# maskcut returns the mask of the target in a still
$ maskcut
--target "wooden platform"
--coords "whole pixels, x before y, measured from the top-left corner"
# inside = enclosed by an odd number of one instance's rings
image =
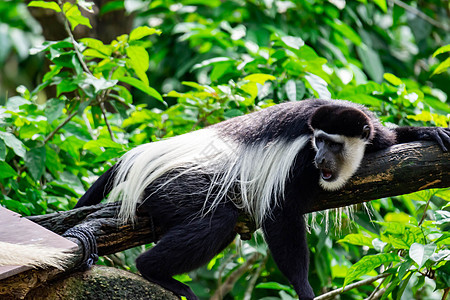
[[[68,240],[25,218],[18,214],[0,206],[0,241],[5,242],[24,245],[33,244],[37,244],[59,248],[74,250],[78,247],[76,244]],[[0,280],[27,270],[31,267],[23,266],[0,266]]]

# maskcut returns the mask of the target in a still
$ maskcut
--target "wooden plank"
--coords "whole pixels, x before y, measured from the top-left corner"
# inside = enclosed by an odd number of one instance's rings
[[[5,242],[24,245],[35,244],[64,249],[73,250],[77,249],[77,245],[65,238],[56,234],[49,230],[21,216],[21,215],[0,206],[0,241]],[[30,269],[30,267],[24,266],[0,266],[0,280]]]

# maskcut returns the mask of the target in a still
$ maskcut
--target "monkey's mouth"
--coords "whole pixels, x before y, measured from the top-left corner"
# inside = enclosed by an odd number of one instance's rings
[[[333,178],[333,174],[331,170],[327,169],[320,169],[320,173],[323,180],[328,181],[329,181]]]

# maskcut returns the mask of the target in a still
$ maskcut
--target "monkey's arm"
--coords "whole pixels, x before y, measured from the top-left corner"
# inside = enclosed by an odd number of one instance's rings
[[[297,293],[300,300],[311,300],[315,297],[313,291],[308,281],[308,271],[309,259],[308,248],[306,238],[305,222],[303,217],[298,210],[288,209],[283,210],[279,207],[273,210],[273,215],[268,216],[262,227],[265,237],[267,243],[274,259],[280,270],[287,278],[293,286]]]
[[[446,145],[450,146],[450,128],[432,127],[398,127],[394,129],[388,129],[380,124],[377,127],[375,135],[370,144],[366,148],[367,153],[373,152],[384,149],[397,144],[419,141],[433,141],[438,143],[440,147],[446,153],[448,149]]]
[[[396,139],[397,143],[405,143],[414,141],[425,140],[433,141],[437,142],[443,151],[447,153],[448,149],[445,145],[450,145],[450,128],[432,127],[399,127],[395,129],[396,135]]]

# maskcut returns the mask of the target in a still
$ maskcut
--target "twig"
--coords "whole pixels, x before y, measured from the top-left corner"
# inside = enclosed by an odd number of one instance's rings
[[[382,285],[386,280],[388,277],[388,276],[384,278],[380,283],[374,290],[371,294],[366,300],[372,300],[376,299],[376,297]]]
[[[261,273],[264,268],[269,256],[267,254],[261,262],[258,268],[254,274],[248,284],[243,300],[250,300],[251,298],[252,293],[257,280],[259,277]]]
[[[74,110],[73,108],[73,110],[65,120],[58,126],[45,138],[44,143],[45,144],[50,140],[51,140],[56,133],[65,125],[77,114],[77,110]]]
[[[214,294],[210,299],[211,300],[218,300],[223,299],[223,296],[230,292],[237,280],[246,272],[253,267],[254,262],[259,258],[259,253],[256,253],[250,257],[246,262],[237,269],[234,271],[232,273],[225,281],[222,285],[220,285]]]
[[[416,15],[429,23],[434,26],[444,30],[448,30],[447,26],[445,26],[427,15],[416,8],[409,5],[405,3],[400,0],[393,0],[393,3]]]
[[[113,132],[109,123],[106,115],[106,111],[104,106],[104,102],[110,90],[105,90],[100,97],[99,101],[99,105],[101,109],[104,120],[111,138],[111,140],[115,142],[115,140]]]
[[[429,197],[429,198],[426,204],[422,217],[419,223],[418,224],[419,228],[421,226],[424,221],[425,220],[427,211],[429,207],[430,202],[432,198],[433,197]]]
[[[445,289],[444,292],[442,299],[442,300],[446,300],[447,298],[450,293],[450,287],[449,287]]]
[[[70,38],[74,48],[76,54],[84,71],[89,74],[92,75],[91,71],[89,69],[84,61],[83,57],[78,48],[78,44],[76,41],[70,28],[70,23],[63,11],[63,2],[62,0],[58,0],[58,3],[61,8],[62,13],[64,16],[64,26],[65,30]]]
[[[222,263],[218,273],[218,281],[217,286],[221,286],[222,285],[223,273],[229,262],[231,262],[237,255],[238,254],[234,254],[232,255],[231,255]],[[219,294],[219,298],[223,298],[223,295]]]
[[[381,298],[385,293],[387,289],[387,287],[382,289],[381,289],[378,291],[377,292],[373,297],[372,300],[376,300]],[[389,282],[388,287],[392,284],[390,283]],[[369,299],[364,299],[367,300]]]
[[[356,288],[366,285],[368,285],[382,278],[384,278],[392,274],[380,274],[380,275],[370,278],[345,286],[345,288],[340,288],[326,293],[314,298],[314,300],[322,300],[331,299],[339,294],[350,290]]]

